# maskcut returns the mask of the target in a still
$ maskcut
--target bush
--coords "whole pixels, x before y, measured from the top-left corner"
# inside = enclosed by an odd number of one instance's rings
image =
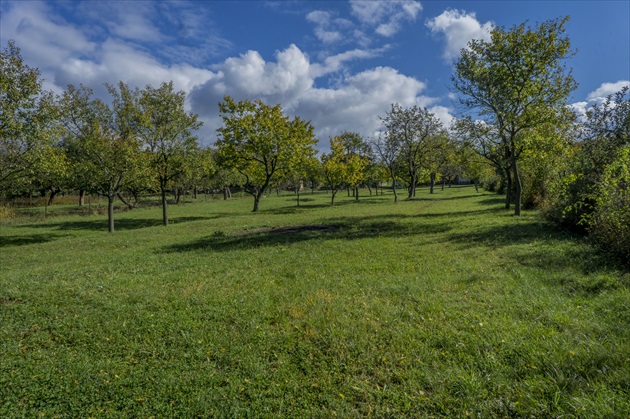
[[[605,249],[611,251],[619,256],[624,260],[630,261],[630,144],[619,150],[618,156],[605,170],[596,191],[596,198],[594,212],[588,219],[588,230],[592,237]]]

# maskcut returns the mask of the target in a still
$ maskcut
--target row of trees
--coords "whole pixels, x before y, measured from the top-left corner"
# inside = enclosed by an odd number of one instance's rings
[[[254,197],[254,212],[259,210],[261,197],[272,187],[293,189],[298,194],[306,184],[314,188],[322,184],[330,190],[333,205],[337,191],[346,186],[358,198],[360,185],[378,185],[391,176],[395,192],[397,182],[403,181],[409,187],[409,198],[415,197],[415,187],[430,170],[433,183],[440,172],[446,177],[448,159],[458,154],[450,135],[434,115],[424,108],[403,109],[395,104],[383,119],[383,125],[387,132],[377,140],[369,142],[356,133],[346,132],[330,139],[330,152],[319,157],[314,147],[317,143],[311,123],[298,117],[290,118],[284,114],[280,105],[271,106],[259,101],[235,101],[227,95],[218,107],[223,122],[214,148],[200,147],[194,133],[201,125],[196,115],[185,111],[185,92],[175,92],[172,83],[133,89],[121,82],[116,85],[106,85],[110,100],[95,99],[92,90],[84,86],[69,85],[61,95],[43,92],[38,70],[24,64],[19,50],[12,41],[2,53],[2,127],[0,189],[5,196],[17,196],[37,192],[50,194],[49,203],[62,191],[77,191],[81,204],[86,193],[102,195],[108,202],[109,231],[114,231],[114,203],[118,199],[132,209],[143,193],[159,193],[163,210],[163,224],[168,225],[167,192],[203,188],[222,189],[229,196],[229,186],[239,186]],[[382,147],[384,143],[394,147],[391,161],[384,158]]]
[[[214,186],[229,195],[229,185],[239,185],[254,197],[254,211],[259,210],[261,197],[272,187],[294,189],[298,195],[302,187],[324,185],[330,190],[333,205],[337,191],[345,187],[358,198],[359,186],[389,182],[398,201],[397,183],[407,187],[407,199],[413,199],[419,182],[428,182],[432,194],[436,181],[449,182],[460,176],[483,182],[486,187],[506,194],[505,206],[519,215],[523,207],[539,206],[558,223],[585,230],[604,243],[615,243],[615,249],[628,248],[628,233],[616,234],[628,227],[628,159],[630,112],[625,89],[589,111],[582,121],[572,112],[567,100],[576,83],[565,61],[573,55],[564,29],[567,18],[547,21],[537,25],[493,29],[490,41],[472,40],[454,65],[453,86],[461,105],[461,117],[447,128],[427,108],[393,105],[381,118],[382,132],[368,140],[348,131],[330,139],[330,151],[317,157],[313,126],[307,121],[285,116],[280,105],[270,106],[260,101],[236,101],[226,96],[218,106],[223,123],[214,148],[200,148],[192,132],[200,126],[197,116],[184,111],[184,92],[174,92],[172,83],[132,90],[122,83],[109,87],[111,104],[93,98],[90,89],[70,86],[60,98],[42,91],[38,71],[25,66],[13,42],[2,54],[2,98],[0,186],[5,193],[27,191],[34,185],[53,194],[64,188],[101,194],[109,199],[111,212],[115,197],[136,196],[149,190],[161,193],[164,223],[168,223],[166,191]],[[109,225],[113,231],[113,213]]]

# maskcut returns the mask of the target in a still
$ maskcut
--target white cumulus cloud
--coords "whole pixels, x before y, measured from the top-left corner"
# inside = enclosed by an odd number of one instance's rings
[[[399,103],[403,106],[432,106],[436,100],[422,95],[426,87],[424,83],[414,78],[402,74],[390,67],[377,67],[354,74],[340,73],[333,84],[318,88],[316,80],[337,71],[345,61],[368,57],[375,52],[355,50],[330,57],[322,63],[311,63],[308,57],[294,44],[285,50],[277,52],[274,61],[267,62],[254,50],[237,57],[230,58],[215,68],[216,72],[206,83],[195,88],[190,95],[191,108],[206,120],[205,134],[211,143],[217,136],[213,132],[220,124],[217,105],[226,94],[238,99],[259,99],[269,104],[281,103],[285,112],[311,121],[321,142],[319,147],[326,148],[327,137],[337,135],[345,130],[356,131],[367,137],[381,126],[380,116],[384,116],[392,103]],[[439,108],[440,115],[448,114],[448,110]]]
[[[406,0],[373,1],[357,0],[350,0],[351,12],[361,23],[375,28],[375,32],[381,36],[390,37],[397,33],[405,21],[415,21],[423,6],[418,1]]]
[[[441,14],[427,21],[426,25],[431,31],[432,35],[442,36],[445,42],[445,49],[443,54],[444,60],[451,61],[458,57],[462,49],[466,48],[469,41],[473,39],[489,40],[491,31],[495,26],[493,22],[488,22],[482,23],[478,21],[474,12],[468,12],[452,9],[448,9]]]
[[[622,80],[612,83],[604,83],[598,88],[587,96],[587,100],[604,100],[607,96],[612,95],[620,91],[624,86],[630,86],[630,81],[626,80]]]
[[[589,109],[595,105],[603,103],[607,97],[621,91],[623,87],[627,86],[630,87],[630,80],[621,80],[616,82],[607,82],[603,83],[596,89],[588,94],[586,101],[581,101],[568,105],[578,116],[582,120],[586,119],[586,114]]]

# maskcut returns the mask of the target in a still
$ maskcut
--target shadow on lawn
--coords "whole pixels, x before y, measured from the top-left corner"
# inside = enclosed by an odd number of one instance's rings
[[[352,240],[365,238],[388,237],[396,237],[442,233],[447,231],[451,228],[444,223],[434,223],[421,225],[396,222],[385,216],[370,216],[332,219],[323,224],[315,224],[265,228],[239,232],[228,236],[219,231],[210,236],[191,242],[172,245],[161,250],[166,253],[172,253],[201,250],[218,251],[226,251],[256,248],[265,246],[286,245],[315,239],[322,240],[331,240],[335,239]]]
[[[55,222],[32,225],[26,224],[19,227],[38,228],[55,228],[61,230],[90,230],[99,231],[97,230],[107,231],[107,220],[100,219],[98,220],[91,220],[69,221]],[[141,219],[135,219],[124,218],[120,219],[115,219],[115,231],[132,230],[162,225],[162,220],[157,218]],[[212,216],[210,217],[179,217],[170,219],[168,224],[177,224],[185,222],[214,219],[220,216]]]
[[[22,235],[0,236],[0,248],[5,247],[14,247],[19,246],[36,244],[49,242],[68,235],[64,234],[34,234],[32,235]]]

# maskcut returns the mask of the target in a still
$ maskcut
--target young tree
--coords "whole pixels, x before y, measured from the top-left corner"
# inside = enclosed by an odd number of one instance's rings
[[[359,196],[359,186],[366,176],[365,170],[368,166],[369,162],[373,160],[371,147],[369,145],[360,134],[354,132],[344,131],[339,137],[343,143],[346,155],[347,175],[347,183],[348,187],[353,189],[353,194],[357,201]]]
[[[295,162],[304,156],[313,154],[313,146],[316,142],[311,123],[296,117],[291,119],[283,114],[281,105],[270,106],[260,101],[252,102],[248,100],[236,102],[228,96],[218,105],[224,126],[218,129],[219,138],[216,144],[221,163],[229,168],[234,168],[245,177],[245,191],[254,197],[253,213],[258,211],[260,200],[270,185],[278,180]]]
[[[150,163],[161,194],[163,224],[168,226],[167,192],[171,181],[182,175],[191,161],[191,157],[198,151],[197,139],[191,134],[203,124],[195,113],[187,113],[184,106],[186,93],[182,91],[174,92],[173,81],[166,83],[162,83],[158,89],[148,85],[142,90],[139,101],[139,115],[141,122],[139,126],[139,136],[151,154],[152,158]]]
[[[345,150],[342,139],[339,136],[330,138],[330,153],[321,155],[321,162],[322,177],[325,183],[331,192],[331,205],[334,205],[336,194],[346,181],[347,177],[347,169],[345,155]]]
[[[520,215],[522,185],[518,164],[523,151],[530,147],[527,132],[540,126],[562,120],[567,117],[566,106],[569,93],[576,88],[576,83],[563,61],[572,55],[569,38],[564,35],[568,18],[544,21],[532,29],[523,24],[513,27],[509,30],[500,27],[493,30],[490,41],[472,40],[455,63],[455,73],[452,78],[454,89],[461,94],[460,103],[476,118],[493,127],[506,154],[515,188],[515,215]]]

